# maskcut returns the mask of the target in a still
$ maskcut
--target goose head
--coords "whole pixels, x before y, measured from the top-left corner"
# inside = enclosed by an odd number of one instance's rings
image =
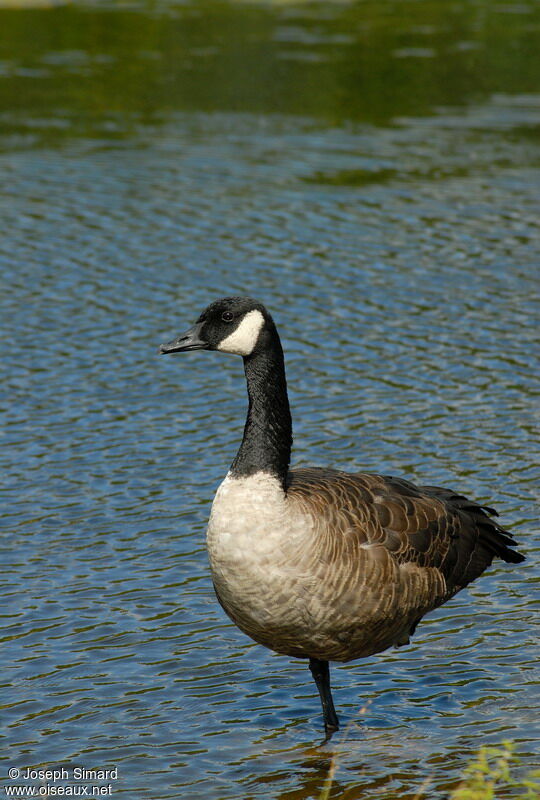
[[[275,326],[270,315],[262,304],[248,297],[232,297],[220,299],[212,303],[205,309],[191,328],[170,342],[161,345],[158,351],[162,354],[200,350],[215,350],[247,357],[268,345],[273,334],[275,335]]]

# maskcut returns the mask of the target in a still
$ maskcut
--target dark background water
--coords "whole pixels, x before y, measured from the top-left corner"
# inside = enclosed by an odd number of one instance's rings
[[[538,762],[538,570],[537,475],[540,63],[540,3],[404,2],[97,4],[0,9],[0,139],[2,411],[0,518],[3,540],[2,769],[44,766],[119,767],[113,797],[318,799],[333,756],[337,761],[332,798],[413,798],[427,779],[429,798],[444,798],[480,745],[513,740],[527,770]],[[483,578],[421,624],[411,646],[334,669],[335,698],[347,730],[322,747],[319,703],[306,665],[254,646],[228,622],[212,594],[203,536],[212,495],[233,457],[242,433],[245,391],[240,360],[207,353],[159,360],[156,346],[188,326],[211,299],[231,292],[251,294],[266,302],[279,325],[286,353],[295,432],[294,461],[400,474],[412,480],[452,486],[498,508],[529,558],[517,568],[496,564]]]

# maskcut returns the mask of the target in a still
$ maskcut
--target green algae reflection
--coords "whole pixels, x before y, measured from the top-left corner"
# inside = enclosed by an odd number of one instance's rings
[[[44,7],[0,7],[2,34],[0,46],[0,109],[3,138],[25,135],[39,143],[53,144],[73,135],[124,137],[140,122],[158,122],[172,111],[215,111],[294,114],[313,117],[334,125],[348,119],[382,125],[402,116],[431,114],[439,108],[483,102],[495,93],[514,94],[535,93],[540,85],[540,61],[537,57],[540,35],[540,5],[511,2],[504,3],[393,2],[268,4],[199,2],[181,5],[117,3],[51,5]]]

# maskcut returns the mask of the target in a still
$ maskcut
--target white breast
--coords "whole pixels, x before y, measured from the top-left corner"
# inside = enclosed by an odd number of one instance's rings
[[[207,542],[212,569],[218,571],[228,565],[253,564],[254,568],[260,568],[261,562],[273,561],[272,553],[278,558],[287,512],[286,496],[278,480],[267,473],[260,472],[255,475],[243,478],[234,478],[228,475],[218,489],[213,504],[207,534]]]
[[[305,600],[312,579],[299,568],[299,555],[308,536],[308,521],[290,510],[286,495],[277,479],[265,472],[244,478],[234,478],[228,475],[216,493],[207,532],[207,544],[213,581],[220,600],[226,611],[240,628],[257,641],[283,652],[275,638],[283,635],[284,630],[300,629],[311,622],[306,615]]]

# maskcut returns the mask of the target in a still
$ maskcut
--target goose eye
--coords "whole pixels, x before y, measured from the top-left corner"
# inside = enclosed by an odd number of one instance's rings
[[[231,322],[233,319],[233,313],[229,311],[224,311],[221,316],[222,321],[227,322]]]

